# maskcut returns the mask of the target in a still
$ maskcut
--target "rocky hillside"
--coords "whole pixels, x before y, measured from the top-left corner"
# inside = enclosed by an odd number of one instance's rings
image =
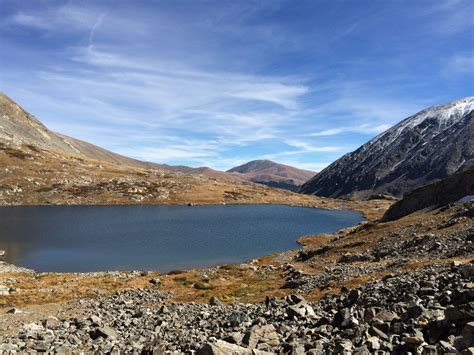
[[[35,117],[29,113],[7,96],[0,92],[0,143],[15,146],[29,145],[48,150],[64,152],[116,164],[134,167],[151,167],[155,164],[140,161],[122,156],[86,142],[57,133],[50,130],[45,126]]]
[[[332,206],[337,208],[342,204],[337,201],[326,201],[250,183],[239,177],[228,178],[231,174],[206,168],[173,167],[135,160],[111,152],[91,144],[51,131],[32,115],[27,112],[5,95],[0,93],[0,205],[45,204],[178,204],[211,203],[279,203]]]
[[[272,187],[282,188],[296,191],[299,187],[302,184],[315,175],[316,173],[312,171],[304,170],[290,166],[273,162],[269,160],[255,160],[233,168],[227,171],[228,173],[232,173],[233,176],[241,177],[249,181],[266,185]]]
[[[464,198],[474,199],[474,168],[455,174],[443,180],[426,185],[409,193],[401,200],[390,207],[383,217],[384,222],[398,219],[414,212],[429,208],[437,208],[457,201]]]
[[[300,191],[306,194],[335,197],[365,198],[375,194],[389,194],[399,197],[405,193],[437,179],[441,179],[474,166],[474,97],[469,97],[454,102],[429,108],[407,118],[388,130],[382,133],[355,151],[344,156],[329,166],[303,185]]]
[[[201,270],[177,271],[161,275],[155,272],[127,272],[80,274],[62,274],[13,271],[3,277],[0,296],[0,351],[48,351],[65,352],[96,351],[101,353],[134,352],[146,354],[170,352],[208,354],[259,354],[264,352],[302,354],[389,354],[470,354],[473,346],[474,308],[472,297],[474,270],[474,219],[465,217],[474,212],[474,202],[449,204],[436,210],[412,214],[393,222],[370,222],[333,233],[300,238],[304,249],[261,258],[244,264],[219,266]]]

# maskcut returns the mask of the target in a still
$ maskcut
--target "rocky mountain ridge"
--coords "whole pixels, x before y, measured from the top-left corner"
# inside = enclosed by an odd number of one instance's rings
[[[455,173],[474,166],[474,97],[468,97],[450,103],[431,107],[407,118],[362,146],[354,152],[346,154],[307,182],[299,190],[304,193],[332,197],[366,198],[374,194],[388,194],[399,197],[415,188],[438,179],[442,179]]]

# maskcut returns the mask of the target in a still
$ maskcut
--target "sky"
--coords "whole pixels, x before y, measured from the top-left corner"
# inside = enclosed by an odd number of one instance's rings
[[[53,130],[87,141],[121,154],[152,162],[227,169],[254,159],[268,159],[306,169],[319,171],[346,153],[355,149],[392,125],[426,107],[474,95],[474,1],[470,0],[260,0],[86,1],[0,0],[0,89]]]

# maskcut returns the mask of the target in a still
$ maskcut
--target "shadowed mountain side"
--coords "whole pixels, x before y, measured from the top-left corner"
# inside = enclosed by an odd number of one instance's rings
[[[450,103],[429,108],[409,117],[376,137],[353,152],[345,155],[304,184],[299,190],[303,193],[330,197],[367,198],[374,194],[388,194],[398,197],[416,188],[474,166],[474,97],[468,97]]]

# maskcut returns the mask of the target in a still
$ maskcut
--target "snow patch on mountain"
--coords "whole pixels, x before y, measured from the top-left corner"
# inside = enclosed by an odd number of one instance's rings
[[[349,196],[366,197],[373,193],[390,193],[399,197],[405,192],[438,178],[444,178],[456,172],[474,165],[474,97],[467,97],[447,104],[434,106],[421,111],[403,120],[391,128],[375,137],[355,151],[347,154],[332,164],[302,186],[301,192],[333,197]]]

